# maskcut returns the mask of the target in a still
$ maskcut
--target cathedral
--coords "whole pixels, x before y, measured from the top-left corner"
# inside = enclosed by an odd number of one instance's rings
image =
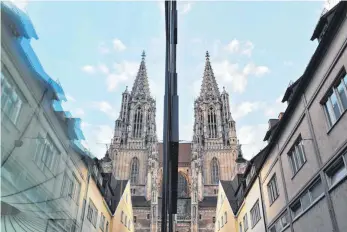
[[[236,158],[241,152],[236,133],[235,122],[230,114],[229,96],[225,89],[220,93],[210,61],[209,53],[207,52],[200,93],[194,103],[194,119],[192,143],[179,143],[178,194],[178,209],[174,222],[174,231],[187,232],[214,231],[218,188],[219,180],[232,180],[236,173]],[[163,144],[158,142],[156,128],[156,100],[151,96],[145,60],[145,53],[143,53],[141,63],[131,91],[126,88],[122,95],[121,109],[115,124],[114,134],[109,149],[109,154],[112,161],[112,174],[119,180],[130,180],[134,218],[135,231],[144,232],[155,232],[160,231],[161,215],[162,160],[163,152]]]

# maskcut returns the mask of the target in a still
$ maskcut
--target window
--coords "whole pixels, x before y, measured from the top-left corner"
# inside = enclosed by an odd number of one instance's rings
[[[345,177],[347,176],[347,171],[346,158],[341,157],[331,165],[326,172],[328,179],[329,186],[333,186]]]
[[[147,214],[147,219],[150,219],[150,214]]]
[[[225,221],[225,225],[227,222],[227,212],[224,213]]]
[[[143,121],[143,115],[141,107],[138,107],[135,112],[133,122],[133,136],[136,138],[140,138],[142,133]]]
[[[293,218],[297,217],[299,215],[310,206],[311,206],[314,201],[320,196],[324,193],[324,190],[320,179],[319,179],[316,181],[304,192],[302,194],[297,201],[293,203],[294,204],[290,206],[292,213]]]
[[[248,185],[250,181],[251,177],[251,175],[249,173],[246,178],[246,185]]]
[[[8,72],[7,71],[5,67],[2,67],[1,78],[1,108],[2,110],[14,124],[16,124],[20,110],[22,106],[22,101],[16,88],[15,88],[14,84],[10,83],[9,79],[7,77]]]
[[[61,196],[63,197],[67,197],[73,200],[78,204],[80,192],[80,182],[79,182],[74,174],[70,174],[70,176],[66,171],[63,180],[62,191]]]
[[[136,189],[131,189],[131,194],[135,194],[136,193]]]
[[[246,213],[243,218],[244,230],[245,231],[249,230],[248,229],[248,218],[247,213]]]
[[[202,219],[202,215],[200,213],[199,215],[199,219],[201,220]]]
[[[221,218],[221,224],[223,228],[224,225],[224,219],[223,214]]]
[[[100,219],[100,223],[99,226],[102,231],[104,231],[105,220],[105,216],[101,213]]]
[[[333,88],[329,91],[327,96],[325,102],[323,103],[325,112],[327,117],[329,127],[331,127],[338,120],[341,115],[347,108],[347,76],[345,71],[344,69],[342,73],[341,71],[340,77]]]
[[[217,138],[217,120],[215,111],[211,106],[208,111],[208,128],[209,138]]]
[[[131,173],[130,175],[131,183],[137,184],[138,180],[139,172],[139,162],[137,157],[135,157],[132,159],[131,166]]]
[[[126,228],[127,226],[127,216],[125,216],[124,224]]]
[[[214,216],[212,219],[213,223],[217,222],[216,221],[216,218]]]
[[[269,182],[267,186],[268,192],[269,197],[270,205],[277,199],[279,195],[278,191],[277,182],[276,174],[275,173]]]
[[[257,200],[257,201],[251,209],[250,214],[251,212],[251,224],[252,228],[255,226],[260,219],[261,218],[259,206],[259,200]]]
[[[94,204],[91,200],[90,198],[89,203],[87,217],[88,220],[92,223],[95,228],[96,226],[97,220],[98,210],[96,208]]]
[[[124,212],[122,210],[121,213],[121,223],[123,223]]]
[[[242,228],[242,223],[240,221],[239,226],[239,231],[242,232],[243,231]]]
[[[36,147],[34,159],[35,162],[38,166],[40,170],[44,172],[47,169],[54,173],[56,169],[57,165],[58,157],[59,153],[51,138],[48,135],[46,139],[38,137],[35,141],[36,143]]]
[[[108,232],[109,228],[109,222],[106,222],[106,227],[105,232]]]
[[[218,194],[218,190],[216,189],[214,189],[214,194]]]
[[[297,173],[304,164],[306,162],[306,158],[304,152],[301,136],[300,136],[293,146],[288,154],[292,170],[294,176]]]
[[[133,218],[133,222],[136,223],[137,217],[135,215]]]
[[[211,180],[212,184],[218,184],[219,180],[219,172],[218,161],[216,157],[214,157],[211,162]]]
[[[287,211],[282,215],[281,216],[281,217],[276,220],[274,224],[269,228],[270,232],[281,232],[289,223],[289,216],[287,212]]]
[[[178,175],[178,189],[177,194],[178,192],[178,197],[187,197],[188,195],[188,186],[186,178],[180,173]]]

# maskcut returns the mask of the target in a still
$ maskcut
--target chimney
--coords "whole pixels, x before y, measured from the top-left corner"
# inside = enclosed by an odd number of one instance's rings
[[[284,112],[280,112],[278,118],[280,121],[282,119]]]

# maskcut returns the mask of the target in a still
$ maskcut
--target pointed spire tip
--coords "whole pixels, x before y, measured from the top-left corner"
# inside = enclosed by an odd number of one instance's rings
[[[144,50],[143,49],[142,55],[142,59],[144,62],[146,55]]]
[[[206,51],[206,56],[204,56],[208,59],[210,56],[208,51]]]

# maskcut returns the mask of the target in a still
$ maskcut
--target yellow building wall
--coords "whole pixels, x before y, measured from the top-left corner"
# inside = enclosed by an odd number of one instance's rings
[[[102,231],[100,227],[101,213],[105,216],[105,221],[104,228],[106,228],[106,222],[110,223],[109,224],[109,229],[107,230],[111,231],[111,213],[104,199],[93,178],[90,178],[90,180],[88,188],[88,194],[86,200],[85,212],[84,219],[83,227],[89,229],[85,229],[81,231]],[[97,222],[95,228],[94,226],[87,218],[88,211],[88,207],[91,199],[98,211],[98,213]],[[105,231],[103,232],[107,232],[109,231]]]
[[[236,220],[233,212],[225,193],[223,188],[221,184],[219,183],[218,197],[217,202],[216,215],[215,228],[214,232],[236,232],[237,230],[237,225],[236,227],[237,220]],[[220,224],[220,228],[218,224],[218,222]],[[222,221],[222,216],[223,218],[223,224]],[[226,212],[226,216],[225,218],[225,214]]]
[[[133,216],[130,187],[130,183],[129,180],[125,188],[122,196],[113,216],[111,228],[112,228],[112,232],[134,232]],[[123,222],[121,221],[122,215],[122,211],[123,213]],[[126,215],[127,220],[126,224],[125,222],[125,217]]]

